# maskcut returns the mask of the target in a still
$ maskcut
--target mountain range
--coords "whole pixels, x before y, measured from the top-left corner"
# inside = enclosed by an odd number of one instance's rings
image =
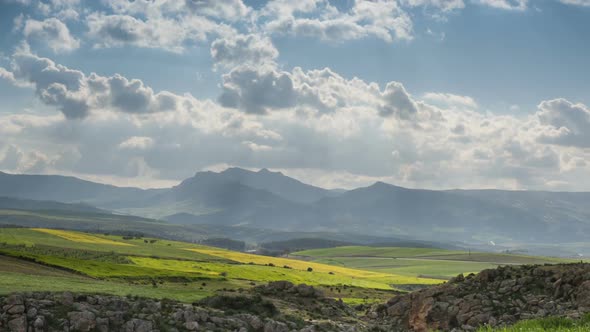
[[[583,242],[590,234],[590,193],[487,190],[449,190],[445,191],[410,189],[379,182],[370,186],[347,191],[332,191],[306,184],[280,173],[263,169],[257,172],[236,168],[230,168],[221,172],[200,172],[171,188],[153,189],[124,188],[81,180],[73,177],[45,175],[17,175],[0,173],[0,196],[14,198],[75,203],[86,208],[90,205],[103,210],[164,220],[170,223],[190,225],[197,224],[225,227],[245,227],[290,232],[318,232],[347,233],[363,235],[400,237],[412,239],[475,243],[538,243],[553,244]]]

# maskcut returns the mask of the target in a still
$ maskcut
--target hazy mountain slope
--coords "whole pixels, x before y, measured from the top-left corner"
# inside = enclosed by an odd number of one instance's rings
[[[21,175],[9,174],[0,172],[0,196],[39,200],[47,200],[63,202],[84,202],[101,207],[109,207],[112,205],[116,206],[128,201],[140,200],[150,196],[155,190],[144,190],[136,188],[117,187],[110,185],[101,184],[83,180],[73,177],[50,175]]]
[[[119,212],[153,218],[166,219],[177,224],[207,224],[228,227],[239,225],[255,228],[272,229],[283,232],[315,232],[363,234],[425,240],[518,243],[553,243],[583,241],[590,235],[590,193],[520,192],[492,190],[440,191],[408,189],[382,183],[337,194],[305,184],[280,174],[267,171],[252,172],[234,168],[220,173],[200,172],[176,186],[168,189],[144,190],[133,188],[121,188],[89,182],[70,177],[15,175],[0,173],[0,195],[42,200],[55,200],[65,202],[83,202],[102,208],[114,209]],[[306,196],[309,203],[303,203]]]
[[[235,181],[230,177],[222,176],[218,173],[208,172],[200,172],[193,177],[185,180],[177,186],[150,198],[142,208],[126,209],[127,212],[153,217],[163,218],[171,221],[185,224],[200,223],[227,225],[249,225],[259,227],[272,227],[282,223],[289,225],[283,220],[294,215],[300,216],[292,222],[297,223],[303,214],[304,205],[287,200],[266,190],[256,189]]]
[[[529,241],[566,240],[581,239],[581,234],[590,234],[590,225],[583,216],[577,216],[552,223],[553,218],[540,214],[533,210],[515,207],[498,200],[489,200],[453,192],[406,189],[382,183],[377,183],[369,187],[353,190],[336,197],[323,199],[314,204],[325,222],[343,228],[371,231],[375,234],[382,233],[395,233],[430,238],[467,240],[476,239],[483,241],[512,240]]]
[[[279,172],[272,172],[266,169],[255,172],[250,171],[239,168],[230,168],[220,173],[210,173],[210,175],[219,177],[229,181],[237,182],[252,188],[265,190],[288,200],[301,203],[308,203],[316,201],[324,197],[337,195],[338,193],[321,188],[305,184],[295,179],[286,176]]]
[[[79,212],[102,213],[108,213],[108,211],[99,209],[87,204],[71,204],[52,201],[47,201],[31,200],[8,197],[0,197],[0,209],[27,210],[61,211]]]
[[[557,222],[564,219],[574,219],[585,222],[590,222],[590,193],[582,192],[554,192],[532,191],[514,191],[492,190],[455,190],[450,192],[456,193],[486,201],[513,207],[521,210],[543,216],[549,222],[553,221]]]

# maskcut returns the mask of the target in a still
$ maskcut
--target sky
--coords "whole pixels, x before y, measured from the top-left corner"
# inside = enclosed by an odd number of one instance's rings
[[[169,0],[0,0],[0,171],[13,173],[74,175],[85,179],[123,186],[158,187],[171,186],[199,171],[236,167],[277,170],[308,183],[327,188],[353,188],[381,181],[417,189],[486,188],[531,190],[590,191],[590,0]]]

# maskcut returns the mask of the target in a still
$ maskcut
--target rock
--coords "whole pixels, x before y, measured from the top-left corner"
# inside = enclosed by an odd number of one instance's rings
[[[392,298],[380,312],[385,313],[384,317],[377,318],[368,311],[366,319],[384,319],[391,325],[404,330],[422,331],[435,330],[470,330],[486,324],[493,326],[511,324],[520,319],[550,316],[563,316],[573,311],[577,311],[581,313],[590,312],[590,264],[560,264],[533,267],[529,266],[508,266],[483,271],[476,276],[457,276],[447,283]]]
[[[259,330],[263,328],[264,326],[264,324],[262,320],[258,317],[253,315],[249,315],[247,322],[254,330]]]
[[[124,330],[126,332],[150,332],[153,330],[152,326],[152,322],[144,320],[138,319],[133,319],[125,323]]]
[[[96,329],[100,332],[108,332],[109,330],[109,319],[107,318],[97,318],[96,321]]]
[[[16,304],[18,305],[14,305],[8,308],[7,313],[12,315],[21,314],[25,312],[25,306],[21,304]]]
[[[74,302],[74,298],[71,292],[65,292],[63,293],[62,294],[60,298],[59,296],[59,302],[63,305],[68,306],[72,306]]]
[[[70,322],[70,327],[72,331],[80,331],[85,332],[93,330],[96,326],[96,317],[94,313],[89,311],[77,311],[68,313],[68,318]]]
[[[38,313],[38,309],[34,307],[32,307],[27,310],[27,318],[32,319],[36,317]]]
[[[190,331],[197,331],[199,329],[199,325],[198,322],[194,321],[189,321],[191,322],[186,322],[184,325],[185,328]]]
[[[269,320],[264,326],[264,332],[289,332],[289,329],[286,324],[272,320]]]
[[[27,322],[25,317],[24,316],[20,316],[9,321],[8,324],[8,331],[13,332],[27,332]]]
[[[44,331],[45,325],[45,318],[42,316],[38,316],[35,320],[33,324],[33,326],[35,329],[35,331]]]
[[[582,283],[578,288],[577,294],[576,297],[576,302],[580,310],[585,311],[590,311],[590,280],[587,280]]]
[[[316,293],[314,287],[306,285],[307,284],[301,284],[297,286],[296,285],[296,290],[299,295],[305,297],[314,297]]]

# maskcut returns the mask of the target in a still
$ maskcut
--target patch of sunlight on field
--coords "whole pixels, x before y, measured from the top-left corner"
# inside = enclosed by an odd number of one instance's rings
[[[289,281],[296,284],[303,283],[311,285],[322,285],[329,286],[346,285],[367,288],[387,290],[395,289],[391,284],[397,280],[382,278],[384,279],[378,279],[356,278],[344,275],[332,274],[320,272],[310,272],[275,266],[270,266],[243,264],[225,264],[184,261],[137,257],[130,257],[136,266],[144,268],[157,269],[165,269],[185,273],[200,273],[220,277],[222,276],[228,280],[245,280],[259,282],[267,282],[283,280]]]
[[[307,272],[308,268],[312,268],[313,272],[318,272],[328,274],[327,276],[331,276],[329,273],[331,272],[339,276],[344,276],[355,279],[363,279],[376,281],[390,285],[417,284],[436,284],[442,281],[432,279],[404,276],[388,273],[361,270],[329,265],[286,258],[271,257],[230,251],[221,249],[211,248],[189,248],[188,250],[200,253],[223,258],[246,264],[267,265],[271,264],[277,267],[284,268],[282,267],[287,266],[294,270],[303,271]]]
[[[57,236],[64,239],[75,242],[89,243],[96,244],[112,245],[125,246],[135,246],[132,244],[119,242],[100,237],[82,233],[71,231],[58,230],[54,229],[36,228],[31,229],[35,231]]]

